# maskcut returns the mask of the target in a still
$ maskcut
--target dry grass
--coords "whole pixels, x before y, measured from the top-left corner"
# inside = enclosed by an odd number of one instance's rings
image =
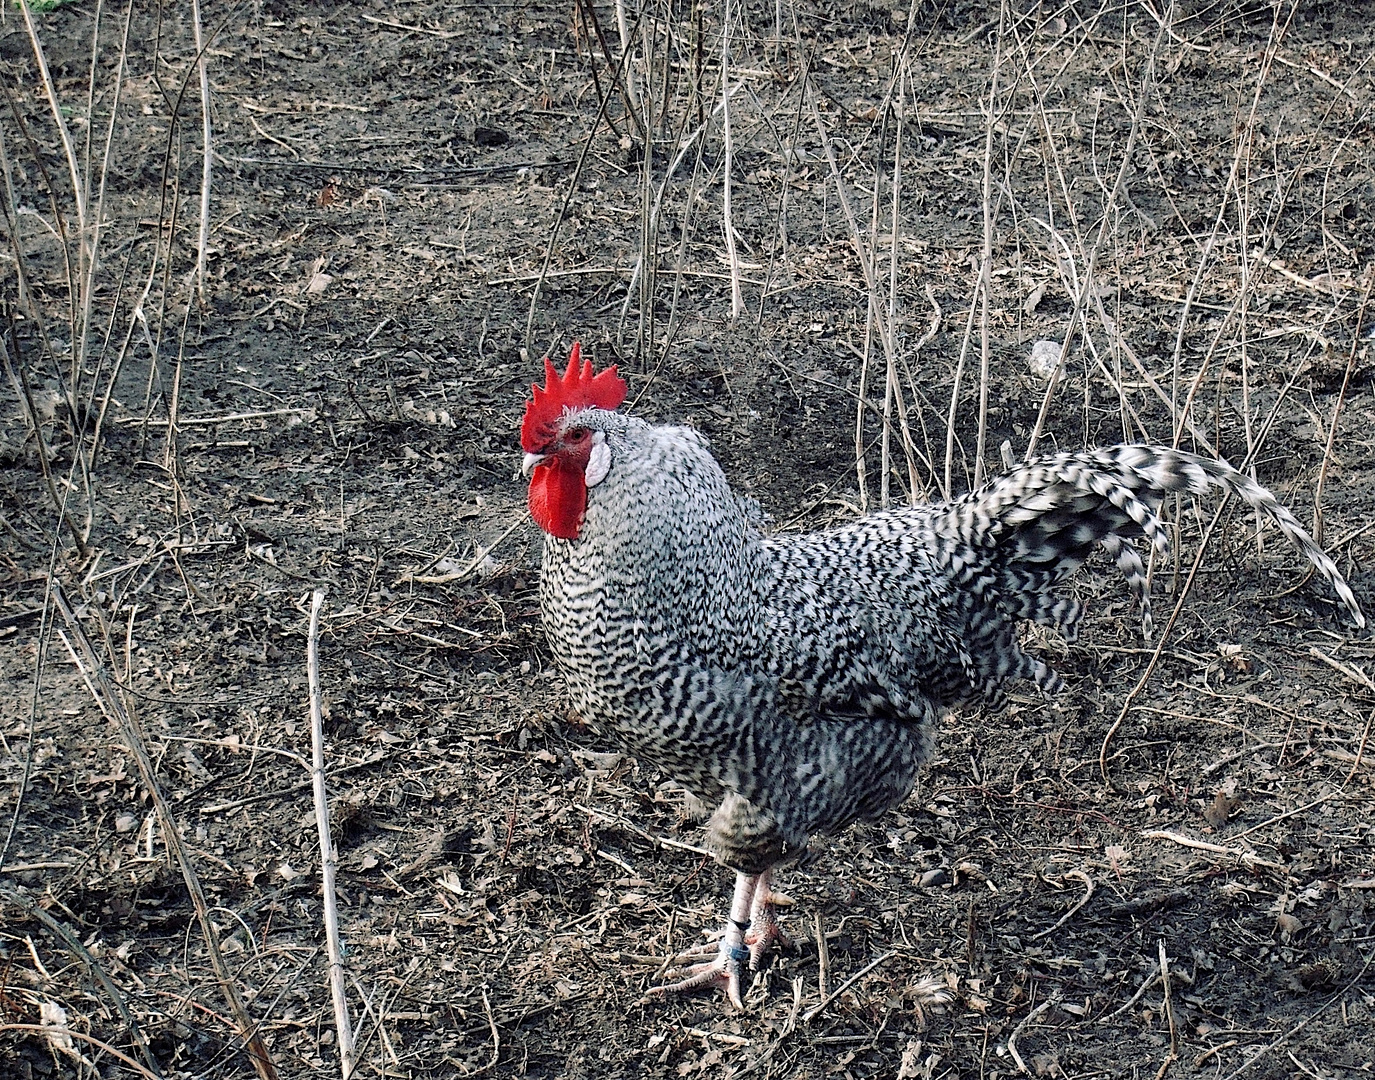
[[[1358,12],[1321,4],[1101,4],[869,7],[577,3],[528,9],[63,8],[9,13],[11,83],[0,128],[6,248],[3,552],[11,577],[0,598],[9,698],[0,707],[0,1070],[20,1075],[260,1076],[334,1073],[352,1040],[357,1075],[671,1075],[1363,1075],[1370,1055],[1374,652],[1225,509],[1174,506],[1180,565],[1152,569],[1176,603],[1160,640],[1145,645],[1106,575],[1083,584],[1096,609],[1078,649],[1047,641],[1071,687],[1056,703],[1021,697],[1003,715],[953,717],[920,792],[880,825],[833,840],[786,874],[795,947],[761,976],[740,1018],[703,999],[646,1005],[640,996],[660,961],[715,924],[723,893],[678,796],[608,745],[569,729],[536,625],[533,537],[514,481],[514,420],[539,356],[573,338],[632,373],[632,408],[706,427],[731,476],[789,528],[816,526],[874,506],[957,494],[1009,460],[1043,450],[1138,438],[1224,455],[1302,508],[1367,603],[1375,492],[1370,297],[1375,278],[1375,41]],[[317,804],[304,756],[309,703],[318,713]],[[1053,373],[1027,367],[1036,340],[1055,343]],[[322,584],[331,596],[315,631],[309,595]],[[318,879],[337,855],[338,897]]]

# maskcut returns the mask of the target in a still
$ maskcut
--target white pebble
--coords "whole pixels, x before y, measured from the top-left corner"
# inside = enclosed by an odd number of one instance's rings
[[[1054,375],[1058,364],[1062,346],[1058,342],[1048,339],[1041,339],[1034,343],[1031,350],[1028,363],[1031,373],[1043,381],[1049,382]]]

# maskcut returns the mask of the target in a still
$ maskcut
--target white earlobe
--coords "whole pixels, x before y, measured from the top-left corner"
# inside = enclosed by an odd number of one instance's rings
[[[584,482],[589,489],[604,480],[610,469],[612,457],[611,449],[607,442],[603,431],[593,431],[591,439],[591,449],[584,475]]]

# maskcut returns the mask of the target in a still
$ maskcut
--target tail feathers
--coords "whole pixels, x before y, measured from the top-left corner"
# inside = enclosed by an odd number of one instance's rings
[[[998,604],[1013,615],[1073,632],[1079,615],[1078,606],[1053,596],[1051,590],[1078,569],[1098,544],[1114,559],[1142,608],[1143,626],[1149,636],[1152,625],[1143,561],[1132,540],[1141,536],[1161,554],[1168,552],[1170,540],[1157,512],[1167,494],[1201,494],[1215,487],[1234,494],[1274,522],[1328,582],[1360,628],[1366,621],[1353,593],[1330,558],[1272,493],[1226,463],[1175,450],[1143,445],[1122,446],[1054,456],[1026,464],[950,506],[942,533],[950,540],[996,551],[982,575],[999,595]]]
[[[1277,501],[1270,491],[1222,461],[1197,458],[1198,466],[1212,483],[1241,497],[1254,509],[1269,516],[1281,531],[1309,560],[1318,571],[1329,583],[1338,597],[1347,608],[1358,627],[1364,628],[1367,622],[1351,589],[1331,558],[1321,549],[1288,509]],[[1191,487],[1189,491],[1201,493],[1207,486],[1207,481],[1200,487]]]
[[[1135,545],[1117,535],[1110,535],[1103,540],[1102,549],[1114,559],[1128,586],[1140,606],[1143,633],[1148,641],[1153,637],[1153,622],[1148,580],[1143,562]]]

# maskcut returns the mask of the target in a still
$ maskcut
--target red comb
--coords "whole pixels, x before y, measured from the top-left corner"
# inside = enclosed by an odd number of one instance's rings
[[[627,383],[618,376],[615,364],[594,376],[592,361],[581,362],[580,342],[572,345],[566,371],[560,376],[550,359],[545,357],[546,387],[532,384],[532,398],[527,403],[521,430],[521,443],[526,452],[539,453],[547,443],[549,432],[541,430],[557,421],[566,409],[593,407],[613,411],[624,401],[627,394]]]

